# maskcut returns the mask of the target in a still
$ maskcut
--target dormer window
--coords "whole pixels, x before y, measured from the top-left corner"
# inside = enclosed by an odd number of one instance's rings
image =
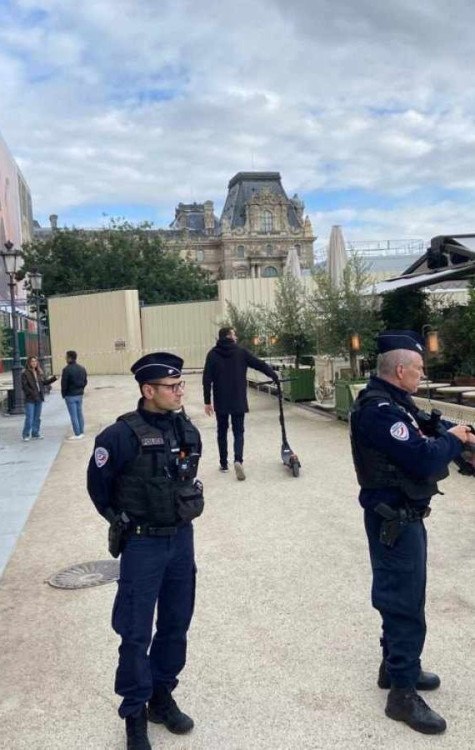
[[[245,249],[243,245],[238,245],[236,251],[236,256],[239,258],[244,258],[245,256]]]

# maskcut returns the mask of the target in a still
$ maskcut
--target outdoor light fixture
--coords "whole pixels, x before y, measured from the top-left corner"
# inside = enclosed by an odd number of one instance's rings
[[[258,336],[254,336],[252,340],[253,341],[253,345],[257,347],[260,343],[260,337]]]
[[[434,329],[429,331],[426,335],[426,347],[428,352],[432,354],[437,354],[439,351],[439,346],[438,331]]]
[[[278,337],[276,336],[271,336],[269,340],[271,345],[275,345],[278,341]]]
[[[41,333],[40,310],[40,294],[42,287],[42,274],[35,268],[29,275],[30,284],[35,295],[36,316],[37,324],[37,354],[40,367],[42,366],[41,358],[42,354],[41,347]]]
[[[358,333],[354,332],[350,334],[349,347],[351,352],[356,352],[360,351],[361,346],[360,343],[360,337]]]
[[[13,335],[13,356],[12,369],[13,391],[13,402],[9,404],[9,412],[13,414],[24,414],[23,401],[23,394],[21,384],[21,365],[19,351],[18,328],[18,317],[16,307],[15,294],[16,280],[15,276],[18,266],[18,262],[21,258],[21,251],[14,249],[13,242],[7,241],[4,245],[5,249],[0,251],[0,255],[3,261],[5,272],[9,278],[8,285],[10,290],[11,312]]]

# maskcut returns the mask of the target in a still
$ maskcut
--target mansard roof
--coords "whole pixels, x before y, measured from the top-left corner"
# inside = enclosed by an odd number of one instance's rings
[[[264,190],[275,196],[282,198],[288,205],[288,220],[291,227],[300,228],[302,225],[297,213],[295,204],[289,200],[281,184],[281,176],[279,172],[239,172],[229,181],[227,198],[222,212],[220,221],[227,219],[230,225],[231,229],[244,226],[246,217],[245,205],[259,193]]]
[[[179,203],[175,213],[175,220],[169,225],[171,230],[187,229],[199,233],[205,233],[205,205],[194,202],[190,204]],[[214,229],[216,232],[219,224],[213,212],[214,224]]]

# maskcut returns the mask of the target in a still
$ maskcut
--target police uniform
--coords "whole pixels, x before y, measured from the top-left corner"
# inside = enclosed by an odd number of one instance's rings
[[[120,717],[132,720],[127,724],[128,748],[147,748],[145,703],[149,703],[147,716],[150,720],[165,724],[170,731],[181,733],[192,729],[193,721],[179,710],[170,694],[178,683],[177,676],[185,665],[187,634],[193,613],[195,592],[195,569],[192,519],[202,511],[202,485],[191,480],[180,483],[180,462],[192,455],[198,461],[201,451],[200,434],[183,412],[154,413],[145,409],[141,398],[137,410],[124,415],[98,435],[88,469],[88,491],[97,509],[113,525],[119,518],[123,531],[120,576],[112,617],[113,628],[122,637],[114,690],[123,698],[119,711]],[[183,361],[171,353],[157,353],[142,357],[131,369],[139,383],[153,382],[165,377],[180,377]],[[152,639],[154,611],[157,604],[158,610],[155,632]]]
[[[438,492],[437,481],[448,475],[447,465],[462,453],[463,443],[454,435],[446,431],[435,439],[426,437],[421,431],[415,416],[418,410],[408,392],[381,378],[373,376],[355,402],[350,415],[352,453],[360,488],[359,500],[363,508],[373,576],[372,591],[372,604],[381,613],[383,658],[378,679],[379,686],[409,692],[415,689],[432,689],[441,684],[437,676],[421,671],[420,659],[426,634],[425,605],[427,542],[423,518],[429,514],[431,497]],[[421,341],[415,332],[394,331],[380,334],[377,345],[381,354],[398,348],[423,353]],[[437,732],[445,728],[445,721],[439,716],[440,721],[416,721],[418,731]],[[394,540],[385,536],[390,517],[393,521]],[[444,420],[444,427],[449,428],[453,424]]]

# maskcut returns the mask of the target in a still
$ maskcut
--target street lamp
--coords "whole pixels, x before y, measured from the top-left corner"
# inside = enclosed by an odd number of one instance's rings
[[[40,294],[42,287],[42,274],[35,268],[29,275],[31,285],[32,289],[35,294],[35,300],[37,324],[37,354],[40,367],[42,367],[41,334],[40,309]]]
[[[0,251],[0,254],[3,260],[5,272],[9,278],[8,284],[10,291],[13,337],[13,362],[12,367],[13,389],[13,404],[9,407],[10,414],[24,414],[23,400],[23,396],[21,384],[21,365],[19,351],[18,328],[18,319],[15,298],[15,291],[16,283],[15,276],[17,269],[18,262],[21,257],[21,252],[13,247],[13,243],[9,241],[4,244],[5,249]]]

